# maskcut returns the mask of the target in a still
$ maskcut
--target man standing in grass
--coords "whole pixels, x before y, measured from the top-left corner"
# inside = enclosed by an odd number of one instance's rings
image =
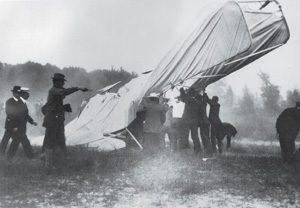
[[[216,152],[216,145],[218,145],[218,149],[219,153],[223,153],[222,152],[223,145],[222,140],[220,137],[220,130],[222,123],[220,118],[219,115],[221,105],[218,103],[219,99],[218,96],[213,96],[211,100],[205,92],[203,95],[205,100],[210,106],[209,116],[209,120],[211,124],[211,135],[210,133],[211,140],[212,150],[215,154]]]
[[[206,107],[207,109],[207,104],[206,100],[203,95],[204,91],[202,91],[202,94],[198,94],[196,97],[199,103],[199,110],[198,115],[201,139],[203,144],[206,155],[206,156],[210,157],[213,155],[211,141],[209,136],[210,122],[207,116],[207,112]]]
[[[71,94],[79,90],[85,92],[89,90],[84,87],[78,87],[64,88],[65,81],[65,76],[59,73],[55,73],[52,78],[53,82],[53,86],[48,93],[47,102],[43,108],[43,112],[45,115],[43,125],[46,129],[44,141],[45,155],[46,165],[53,166],[52,162],[53,152],[55,150],[59,147],[65,154],[67,150],[65,140],[64,129],[65,111],[71,112],[71,108],[69,104],[63,104],[63,101],[66,96]]]
[[[162,132],[163,124],[165,121],[165,113],[167,110],[166,106],[160,104],[158,94],[154,93],[152,93],[148,96],[149,102],[149,103],[145,105],[143,110],[145,111],[145,122],[143,127],[144,137],[144,146],[146,149],[157,150],[157,148],[161,149],[164,148],[164,141],[162,137]]]
[[[288,108],[283,111],[279,116],[277,119],[276,124],[276,129],[279,136],[279,140],[281,149],[281,153],[283,161],[288,163],[290,164],[296,162],[297,154],[300,151],[296,151],[295,145],[295,141],[299,132],[300,128],[300,102],[296,102],[296,106],[292,108]]]
[[[31,145],[29,140],[26,134],[27,128],[27,122],[35,126],[37,126],[37,124],[32,118],[29,114],[29,112],[26,101],[29,97],[30,92],[29,88],[27,88],[21,87],[19,93],[21,102],[19,102],[18,113],[18,129],[16,133],[12,138],[13,138],[13,140],[8,150],[7,157],[9,160],[13,158],[16,153],[20,143],[21,143],[25,152],[27,156],[27,157],[31,159],[36,157],[37,156],[34,152]]]
[[[198,121],[199,101],[195,99],[196,94],[196,91],[194,87],[190,87],[187,93],[185,92],[184,88],[180,88],[180,96],[185,105],[184,111],[182,116],[183,128],[183,136],[180,148],[184,148],[184,144],[188,145],[189,131],[191,131],[191,136],[193,141],[194,149],[194,153],[196,154],[201,153],[201,148],[200,141],[198,135]]]
[[[17,133],[18,129],[19,122],[18,115],[19,117],[18,111],[20,104],[21,100],[20,99],[20,91],[21,87],[19,86],[14,86],[12,92],[12,98],[11,98],[6,101],[5,108],[6,113],[5,128],[5,132],[0,145],[0,153],[2,156],[5,155],[6,148],[11,137]]]

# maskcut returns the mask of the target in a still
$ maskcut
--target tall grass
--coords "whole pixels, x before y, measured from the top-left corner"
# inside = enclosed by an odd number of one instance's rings
[[[10,164],[3,157],[0,161],[0,207],[115,207],[120,207],[124,204],[138,203],[139,197],[148,196],[148,203],[153,207],[163,207],[167,202],[181,200],[183,204],[189,197],[200,197],[216,193],[223,193],[229,196],[241,196],[247,200],[265,200],[269,203],[280,203],[292,193],[298,194],[300,185],[299,174],[293,168],[285,166],[281,161],[279,147],[262,146],[235,141],[231,150],[226,151],[223,155],[215,155],[214,159],[202,160],[204,155],[194,155],[190,148],[180,152],[174,153],[167,149],[159,151],[148,151],[136,149],[124,149],[113,152],[104,152],[78,147],[70,148],[68,157],[57,157],[56,162],[56,168],[49,173],[40,160],[27,160],[21,150]],[[294,204],[299,203],[295,199]]]

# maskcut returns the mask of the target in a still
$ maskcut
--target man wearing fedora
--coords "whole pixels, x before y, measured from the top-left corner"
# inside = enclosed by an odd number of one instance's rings
[[[6,148],[10,138],[11,138],[17,134],[19,126],[19,113],[20,105],[22,101],[20,99],[20,91],[21,87],[19,86],[14,86],[12,90],[12,98],[11,98],[6,101],[5,108],[6,115],[5,126],[5,132],[0,145],[0,153],[1,155],[5,155]]]
[[[20,95],[19,99],[21,100],[19,107],[18,114],[18,127],[17,136],[12,138],[14,139],[13,140],[8,150],[7,157],[9,160],[13,158],[15,154],[16,153],[20,143],[21,143],[25,152],[27,156],[27,157],[31,159],[35,157],[36,155],[33,150],[29,140],[26,134],[27,128],[27,122],[28,122],[33,125],[37,126],[37,124],[32,118],[29,114],[29,111],[26,102],[30,95],[30,90],[29,88],[21,87],[20,90],[19,95]]]
[[[289,164],[295,163],[297,159],[299,152],[299,148],[297,151],[295,145],[295,141],[299,132],[300,128],[300,102],[296,102],[296,106],[294,107],[285,109],[279,116],[277,119],[276,124],[276,129],[279,136],[279,140],[281,149],[281,153],[283,161]]]
[[[55,73],[53,77],[51,77],[53,82],[53,86],[48,93],[47,102],[43,108],[44,116],[43,126],[46,128],[43,147],[45,150],[45,154],[46,164],[52,165],[52,159],[53,151],[59,147],[64,153],[67,150],[65,140],[64,129],[65,111],[71,112],[71,108],[69,104],[64,104],[63,101],[65,97],[79,90],[85,92],[89,90],[84,87],[79,87],[63,88],[66,80],[64,75],[59,73]]]

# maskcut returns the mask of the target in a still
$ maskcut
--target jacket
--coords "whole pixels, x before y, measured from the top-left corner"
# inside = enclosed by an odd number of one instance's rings
[[[20,114],[21,106],[23,102],[19,99],[17,101],[13,98],[11,98],[6,101],[5,109],[6,113],[5,128],[6,130],[11,131],[15,128],[19,128],[20,126]]]

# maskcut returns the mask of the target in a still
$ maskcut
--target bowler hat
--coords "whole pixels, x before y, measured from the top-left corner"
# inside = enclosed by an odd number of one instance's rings
[[[10,91],[15,92],[20,92],[21,90],[20,91],[21,87],[19,86],[15,86],[14,85],[13,90]]]
[[[29,88],[23,87],[21,87],[20,90],[20,92],[26,93],[30,94],[28,93],[31,93]]]
[[[53,77],[50,77],[54,80],[61,80],[66,81],[65,78],[65,76],[64,75],[59,73],[55,73]]]

